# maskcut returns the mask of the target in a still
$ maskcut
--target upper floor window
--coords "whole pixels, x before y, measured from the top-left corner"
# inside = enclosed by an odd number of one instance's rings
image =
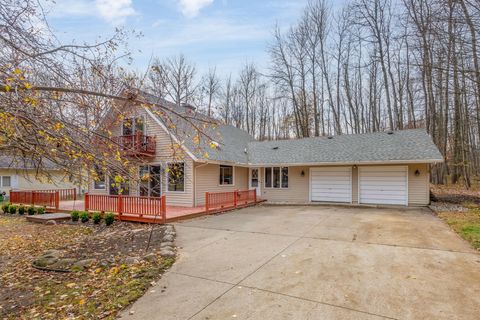
[[[143,117],[133,117],[131,118],[127,118],[123,120],[122,125],[122,134],[123,136],[127,136],[134,135],[138,133],[144,133],[145,131],[145,122]]]
[[[268,188],[288,188],[288,167],[266,167],[265,170],[265,187]]]
[[[231,166],[220,165],[220,174],[219,181],[220,185],[233,185],[233,167]]]

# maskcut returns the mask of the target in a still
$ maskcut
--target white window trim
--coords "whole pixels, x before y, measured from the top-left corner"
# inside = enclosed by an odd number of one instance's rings
[[[3,188],[12,188],[13,182],[13,176],[5,175],[5,176],[1,176],[0,179],[1,177],[0,186]],[[4,179],[4,177],[9,177],[10,179],[10,184],[9,186],[5,186],[3,181]]]
[[[268,167],[264,167],[263,183],[265,189],[289,189],[290,187],[290,177],[289,179],[290,174],[290,170],[288,166],[270,166]],[[280,184],[279,188],[277,188],[273,187],[273,168],[280,168]],[[282,184],[282,168],[287,168],[288,173],[287,178],[288,176],[288,187],[283,187]],[[271,187],[267,187],[266,184],[265,180],[266,174],[266,170],[267,168],[271,168],[272,170],[271,179]]]
[[[183,161],[178,162],[172,161],[168,161],[170,162],[166,162],[165,176],[166,180],[165,179],[166,188],[165,193],[171,193],[175,194],[186,193],[186,181],[187,167],[185,162]],[[184,169],[184,174],[183,178],[184,190],[182,191],[170,191],[169,188],[169,164],[181,164],[179,163],[183,163]]]
[[[220,187],[234,187],[235,185],[236,180],[235,178],[236,174],[235,176],[236,167],[231,165],[224,165],[220,164],[219,166],[218,164],[218,173],[217,178],[219,188]],[[220,184],[219,180],[221,172],[221,166],[227,166],[232,167],[232,184]]]
[[[161,181],[160,183],[161,187],[161,191],[160,193],[161,197],[164,193],[163,178],[162,170],[163,171],[164,169],[161,163],[148,163],[150,164],[143,165],[139,165],[138,167],[138,171],[140,174],[140,167],[145,166],[149,167],[154,166],[160,166],[160,177]],[[137,195],[141,196],[140,195],[140,193],[141,183],[138,183],[137,191]],[[150,192],[151,190],[149,190],[149,194]],[[168,189],[168,184],[167,186]],[[147,196],[150,197],[152,196]],[[140,176],[139,178],[141,178]],[[167,182],[168,183],[168,179]],[[148,188],[150,189],[150,187]]]

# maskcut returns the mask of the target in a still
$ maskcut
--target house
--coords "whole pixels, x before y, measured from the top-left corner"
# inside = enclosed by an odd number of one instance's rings
[[[0,193],[4,193],[8,196],[10,190],[40,190],[63,189],[71,189],[75,188],[79,192],[79,186],[70,179],[68,175],[54,164],[48,161],[44,161],[42,168],[43,172],[38,172],[34,165],[27,159],[20,159],[5,155],[0,155]]]
[[[225,125],[198,114],[189,106],[178,107],[161,99],[145,94],[144,98],[158,107],[132,107],[129,116],[111,130],[123,147],[126,156],[136,155],[144,157],[145,165],[139,166],[139,175],[148,174],[149,179],[138,184],[123,186],[124,192],[133,195],[156,197],[165,194],[169,205],[191,207],[205,205],[205,192],[221,192],[250,189],[256,189],[257,196],[269,202],[282,203],[330,203],[417,206],[423,206],[429,204],[429,164],[442,162],[443,158],[427,133],[422,129],[352,135],[345,135],[276,141],[256,141],[244,131],[229,125]],[[109,177],[105,176],[89,186],[90,194],[115,194],[119,191],[110,183]],[[200,140],[196,128],[203,128]],[[170,111],[162,110],[159,105],[166,106]]]

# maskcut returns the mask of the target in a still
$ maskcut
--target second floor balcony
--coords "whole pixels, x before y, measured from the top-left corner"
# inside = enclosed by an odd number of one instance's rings
[[[128,156],[141,156],[150,157],[155,155],[156,149],[155,137],[151,136],[144,135],[143,133],[135,133],[137,134],[119,136],[115,138],[115,142],[120,146],[122,151]]]

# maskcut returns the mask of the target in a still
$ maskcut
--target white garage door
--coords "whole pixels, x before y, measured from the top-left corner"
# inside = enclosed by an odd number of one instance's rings
[[[383,204],[404,205],[408,205],[408,171],[406,166],[380,166],[378,167],[359,167],[359,203],[370,204]]]
[[[310,182],[311,194],[311,201],[336,202],[345,202],[350,203],[352,199],[352,172],[351,167],[326,167],[324,168],[311,168],[310,171],[311,178]]]

